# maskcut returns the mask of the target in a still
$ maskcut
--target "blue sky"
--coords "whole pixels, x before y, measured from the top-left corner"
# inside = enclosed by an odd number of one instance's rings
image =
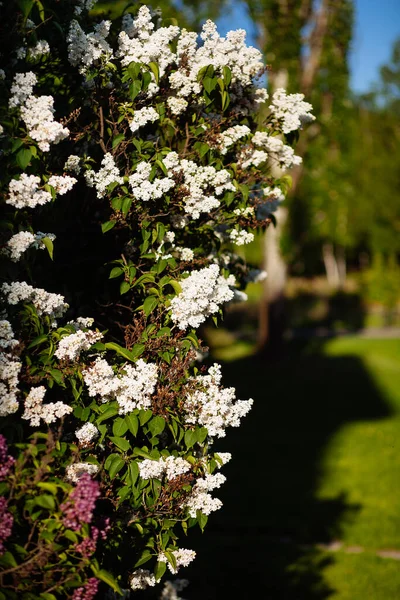
[[[400,36],[400,0],[355,0],[355,27],[352,52],[350,64],[351,68],[351,86],[355,92],[366,92],[379,77],[379,67],[390,59],[393,42]],[[230,7],[218,21],[218,29],[223,36],[229,29],[243,28],[248,31],[248,42],[256,45],[256,31],[247,14],[245,4],[233,1],[229,3]]]

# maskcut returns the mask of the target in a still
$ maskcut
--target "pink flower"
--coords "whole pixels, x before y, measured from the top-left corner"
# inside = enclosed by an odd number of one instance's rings
[[[65,527],[69,528],[76,531],[80,529],[83,523],[90,523],[92,519],[95,503],[100,494],[98,482],[92,480],[89,474],[84,473],[80,478],[76,486],[70,494],[68,499],[60,507],[64,514],[63,522]]]

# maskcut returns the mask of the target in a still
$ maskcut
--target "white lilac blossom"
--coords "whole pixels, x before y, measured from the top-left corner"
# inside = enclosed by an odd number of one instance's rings
[[[49,53],[50,51],[50,47],[47,41],[45,40],[38,40],[38,41],[34,47],[30,47],[29,50],[29,56],[34,59],[40,58],[42,56]]]
[[[136,167],[135,172],[129,176],[129,184],[132,190],[132,194],[137,200],[146,201],[158,199],[160,198],[175,186],[175,182],[171,177],[156,178],[151,181],[149,180],[152,168],[151,164],[144,161],[141,161]]]
[[[96,426],[92,423],[85,423],[83,426],[75,431],[75,434],[78,439],[80,445],[84,447],[88,446],[95,439],[99,436],[99,431]]]
[[[118,401],[120,414],[125,414],[137,408],[142,409],[146,409],[150,407],[151,403],[151,396],[154,392],[157,381],[158,370],[156,365],[152,363],[147,363],[140,359],[133,365],[125,365],[119,373],[115,374],[112,368],[105,359],[98,357],[92,366],[83,371],[83,377],[88,389],[89,396],[94,397],[99,395],[103,402],[114,399]]]
[[[8,304],[15,305],[20,302],[31,302],[36,308],[38,315],[46,314],[55,319],[63,316],[69,306],[66,304],[63,296],[56,294],[47,292],[43,289],[39,288],[35,288],[24,282],[12,282],[11,284],[3,283],[0,289]]]
[[[5,71],[2,69],[0,69],[0,80],[4,80],[6,77]]]
[[[60,360],[76,360],[79,358],[82,351],[89,350],[91,346],[101,340],[103,336],[100,332],[86,331],[77,331],[77,333],[71,334],[62,338],[58,344],[57,349],[54,354]]]
[[[274,118],[282,124],[282,131],[286,134],[296,130],[301,129],[303,124],[314,121],[316,117],[309,112],[312,110],[312,106],[309,102],[304,102],[304,94],[291,94],[287,95],[285,90],[280,88],[273,94],[272,103],[269,107],[272,112]]]
[[[88,12],[94,7],[98,0],[78,0],[76,5],[74,9],[74,14],[77,16],[81,15],[83,11],[87,11]]]
[[[225,191],[235,191],[229,172],[224,169],[217,171],[213,166],[202,166],[185,159],[181,160],[176,152],[170,152],[163,160],[164,164],[167,168],[168,176],[171,177],[179,175],[183,175],[183,184],[186,194],[184,198],[184,210],[194,219],[198,219],[201,213],[208,213],[213,209],[219,207],[220,201],[214,196],[219,196]],[[205,193],[210,189],[211,192],[214,188],[214,195]]]
[[[185,600],[181,596],[177,595],[189,584],[188,580],[181,579],[177,579],[173,581],[165,581],[164,586],[161,593],[160,600]]]
[[[72,66],[79,66],[79,70],[81,74],[85,74],[90,66],[100,59],[103,63],[109,62],[113,55],[112,50],[106,39],[108,36],[111,24],[111,21],[102,21],[94,26],[94,31],[88,34],[84,32],[77,21],[73,20],[71,23],[67,38],[68,44],[68,57]]]
[[[66,469],[66,476],[65,474],[66,479],[72,483],[77,483],[82,475],[86,473],[92,476],[96,475],[99,470],[99,465],[83,462],[79,462],[68,466]]]
[[[225,155],[228,151],[230,147],[236,143],[237,141],[250,134],[251,132],[250,128],[245,125],[237,125],[232,127],[231,127],[226,130],[218,135],[217,142],[217,146],[220,150],[221,154]]]
[[[154,478],[161,479],[165,474],[167,480],[171,480],[189,471],[191,467],[189,462],[181,457],[170,456],[162,457],[158,460],[146,459],[138,463],[140,476],[143,479],[150,479]]]
[[[196,552],[190,549],[178,548],[180,549],[170,551],[175,558],[176,564],[176,568],[169,562],[165,554],[162,551],[158,556],[158,561],[167,563],[168,568],[172,574],[177,574],[179,569],[181,566],[186,567],[194,560],[196,556]]]
[[[69,191],[70,191],[77,181],[77,179],[73,177],[67,176],[68,175],[60,176],[53,175],[48,179],[48,184],[52,186],[59,195],[65,195]]]
[[[183,113],[186,109],[188,105],[188,103],[185,99],[171,96],[167,99],[167,103],[168,107],[173,115],[177,116]]]
[[[9,255],[10,259],[15,262],[19,261],[23,253],[30,247],[37,249],[45,249],[46,247],[42,240],[47,238],[54,242],[56,237],[55,234],[38,232],[36,234],[26,231],[21,231],[10,238],[3,249],[3,253]]]
[[[131,589],[136,590],[142,590],[148,587],[154,587],[156,584],[156,580],[154,575],[148,570],[139,568],[132,575],[129,582]]]
[[[176,229],[183,229],[188,225],[189,221],[189,219],[187,215],[171,215],[170,219],[172,227]]]
[[[268,159],[268,154],[261,150],[252,150],[248,148],[243,150],[240,154],[238,158],[238,164],[242,169],[246,169],[251,166],[259,167],[263,163]]]
[[[234,387],[226,388],[220,387],[222,377],[220,365],[214,364],[209,370],[207,375],[199,375],[195,377],[193,381],[197,383],[198,387],[196,391],[189,393],[185,401],[184,406],[186,414],[185,419],[187,423],[194,424],[198,424],[207,428],[208,432],[211,437],[225,437],[225,429],[230,426],[235,427],[239,427],[241,418],[245,416],[250,410],[253,404],[253,400],[241,401],[236,401],[236,393]]]
[[[268,156],[279,164],[280,168],[284,169],[288,169],[295,165],[301,164],[302,158],[294,154],[294,150],[291,146],[285,145],[283,141],[277,136],[270,136],[267,132],[257,131],[252,138],[252,144],[258,147],[261,147],[267,150]]]
[[[182,248],[176,247],[174,250],[178,253],[181,260],[190,262],[191,261],[192,261],[194,257],[194,253],[192,249],[188,248]]]
[[[223,303],[227,302],[233,298],[234,293],[230,286],[235,285],[235,276],[229,275],[227,279],[220,274],[218,265],[213,264],[198,271],[192,272],[187,278],[180,281],[182,291],[170,301],[172,310],[171,316],[172,320],[180,329],[184,330],[189,326],[197,328],[200,324],[204,322],[208,316],[215,314]]]
[[[254,216],[255,211],[253,206],[249,206],[247,207],[234,209],[233,213],[238,216],[246,217],[250,217]]]
[[[28,72],[26,73],[17,73],[14,78],[11,88],[11,95],[9,101],[9,108],[14,108],[23,105],[28,98],[32,95],[33,89],[37,82],[37,76],[32,72]]]
[[[244,245],[248,244],[254,241],[254,234],[245,230],[238,230],[234,229],[230,232],[229,237],[229,238],[236,246]]]
[[[133,118],[129,125],[130,130],[134,133],[140,128],[151,122],[152,123],[159,119],[159,115],[156,110],[152,107],[145,107],[141,109],[134,112]]]
[[[70,155],[64,165],[64,171],[71,171],[77,173],[75,174],[79,174],[81,170],[81,159],[79,156],[75,155]]]
[[[40,386],[38,387],[32,387],[24,402],[25,409],[21,419],[29,420],[31,426],[39,426],[42,419],[47,424],[55,422],[59,418],[71,413],[73,408],[60,401],[53,403],[42,404],[46,391],[45,386]]]
[[[232,458],[232,454],[228,452],[218,452],[216,455],[217,458],[219,458],[222,464],[223,465],[227,464]]]
[[[12,179],[9,185],[9,195],[5,202],[19,209],[24,208],[33,208],[38,205],[43,205],[51,201],[52,197],[50,193],[39,188],[40,184],[40,177],[33,175],[29,175],[22,173],[19,179]]]
[[[18,391],[18,376],[23,364],[10,352],[6,352],[0,351],[0,416],[5,416],[14,413],[18,410],[19,405],[17,397]],[[11,324],[7,319],[0,320],[0,348],[3,350],[12,350],[18,343],[14,336]]]
[[[203,478],[199,478],[193,488],[191,494],[187,500],[185,505],[188,510],[190,517],[195,518],[198,510],[202,513],[207,516],[213,512],[220,509],[223,505],[220,499],[211,497],[210,492],[219,487],[224,483],[226,479],[224,475],[218,473],[216,474],[206,474]]]
[[[22,46],[16,49],[16,55],[18,60],[22,60],[26,58],[27,51],[27,47],[26,46]]]
[[[86,182],[89,187],[95,187],[96,189],[98,198],[103,198],[107,192],[107,188],[110,184],[115,183],[122,184],[124,179],[120,175],[119,169],[115,164],[113,156],[109,153],[106,153],[101,163],[101,167],[97,174],[94,170],[86,171],[85,176]]]
[[[11,324],[7,319],[2,319],[4,320],[0,320],[0,348],[11,348],[17,345],[18,341],[15,339],[13,330]]]
[[[53,116],[55,111],[53,107],[54,99],[52,96],[29,96],[20,109],[21,116],[24,121],[31,138],[37,142],[40,149],[44,152],[50,151],[50,144],[56,144],[68,137],[69,133],[68,128],[64,128],[59,122],[55,121]]]

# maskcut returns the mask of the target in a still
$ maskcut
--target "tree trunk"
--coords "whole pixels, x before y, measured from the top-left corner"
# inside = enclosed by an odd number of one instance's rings
[[[336,259],[334,252],[333,243],[325,243],[322,248],[323,259],[328,283],[330,286],[336,289],[340,287],[340,277],[338,265]]]

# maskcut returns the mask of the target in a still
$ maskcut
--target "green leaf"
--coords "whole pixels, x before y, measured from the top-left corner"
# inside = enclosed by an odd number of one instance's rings
[[[123,281],[120,285],[120,294],[122,295],[126,293],[130,290],[130,283],[126,281]]]
[[[232,79],[232,74],[230,68],[226,66],[224,66],[222,70],[223,76],[225,83],[226,87],[227,85],[228,87]]]
[[[159,581],[165,573],[167,565],[166,562],[161,561],[157,561],[156,566],[154,572],[156,580],[157,581]]]
[[[133,198],[129,197],[125,197],[123,200],[121,208],[123,214],[125,217],[128,213],[132,204]]]
[[[138,464],[136,461],[132,461],[129,465],[128,470],[129,480],[132,487],[134,486],[139,476],[139,469]]]
[[[143,306],[143,310],[147,316],[155,309],[158,304],[159,301],[157,297],[153,296],[150,296],[145,299]]]
[[[216,78],[208,77],[208,76],[203,79],[203,86],[207,93],[210,94],[215,88],[217,84],[217,80]]]
[[[192,447],[197,441],[197,434],[195,431],[191,430],[187,430],[185,433],[184,438],[185,444],[188,449]]]
[[[209,518],[205,515],[199,510],[197,510],[196,513],[197,520],[200,527],[203,532],[204,530],[204,529],[207,523],[208,519]]]
[[[208,431],[206,427],[203,427],[197,430],[197,440],[199,443],[203,443],[205,439],[206,439],[208,435]]]
[[[125,463],[122,458],[118,456],[113,459],[109,468],[109,475],[112,480],[118,472],[124,467]]]
[[[123,451],[125,452],[129,450],[130,449],[130,445],[129,441],[124,438],[116,436],[110,436],[110,440],[119,448]]]
[[[150,68],[153,73],[157,84],[158,84],[159,80],[159,69],[158,64],[154,62],[150,62],[149,64],[148,62],[148,67]]]
[[[46,334],[44,334],[36,338],[29,344],[28,349],[30,349],[37,345],[38,345],[44,342],[44,341],[48,341],[48,338]]]
[[[117,278],[118,277],[124,273],[124,269],[121,267],[114,267],[111,271],[109,277],[109,279]]]
[[[122,133],[119,134],[113,138],[112,143],[112,149],[116,148],[125,138],[124,134]]]
[[[51,369],[50,372],[50,374],[56,382],[57,384],[61,385],[63,382],[63,373],[60,371],[56,369]]]
[[[39,488],[49,492],[54,495],[58,494],[57,493],[57,489],[58,489],[56,484],[49,482],[38,482],[37,485]]]
[[[133,362],[144,350],[144,344],[138,344],[133,347],[132,351],[128,350],[113,342],[109,342],[105,344],[105,345],[108,350],[113,350],[126,359]]]
[[[123,486],[118,492],[118,496],[120,500],[121,501],[125,500],[131,493],[132,491],[130,486]]]
[[[129,414],[125,416],[125,421],[129,430],[132,434],[132,435],[136,437],[138,430],[139,426],[139,422],[137,416],[133,414]]]
[[[19,167],[24,171],[30,162],[32,157],[32,153],[30,149],[21,149],[16,156],[16,161]]]
[[[128,426],[124,418],[119,417],[114,421],[113,426],[113,432],[114,436],[119,436],[119,437],[124,435],[128,429]]]
[[[139,413],[139,421],[141,426],[143,426],[152,416],[152,411],[150,410],[145,410],[141,409]]]
[[[151,550],[145,549],[138,560],[134,565],[135,568],[140,566],[144,564],[150,560],[152,556],[152,555],[150,551]]]
[[[104,569],[98,570],[94,564],[90,564],[91,568],[96,578],[97,578],[104,582],[108,585],[116,592],[122,596],[123,594],[118,584],[113,575]]]
[[[78,537],[76,533],[74,531],[70,530],[66,530],[64,534],[64,538],[65,537],[75,544],[79,543],[78,542]]]
[[[132,101],[136,98],[139,93],[140,93],[142,85],[140,81],[139,80],[135,80],[129,87],[129,91],[131,98]]]
[[[46,509],[50,510],[54,510],[55,508],[55,502],[53,496],[52,496],[46,494],[42,495],[41,495],[34,498],[34,503],[39,506]]]
[[[56,596],[53,595],[53,594],[46,592],[42,592],[39,597],[40,598],[44,600],[57,600]]]
[[[160,435],[158,434],[162,433],[165,427],[166,423],[164,419],[160,416],[157,416],[153,418],[148,422],[148,428],[152,435],[153,436]]]
[[[107,221],[101,225],[102,232],[105,233],[110,230],[116,225],[116,221]]]
[[[173,288],[176,293],[176,294],[180,294],[182,292],[182,288],[179,282],[175,280],[171,280],[169,283]]]
[[[118,408],[113,406],[111,406],[106,409],[104,413],[97,418],[96,423],[99,424],[103,421],[104,421],[118,414]]]

